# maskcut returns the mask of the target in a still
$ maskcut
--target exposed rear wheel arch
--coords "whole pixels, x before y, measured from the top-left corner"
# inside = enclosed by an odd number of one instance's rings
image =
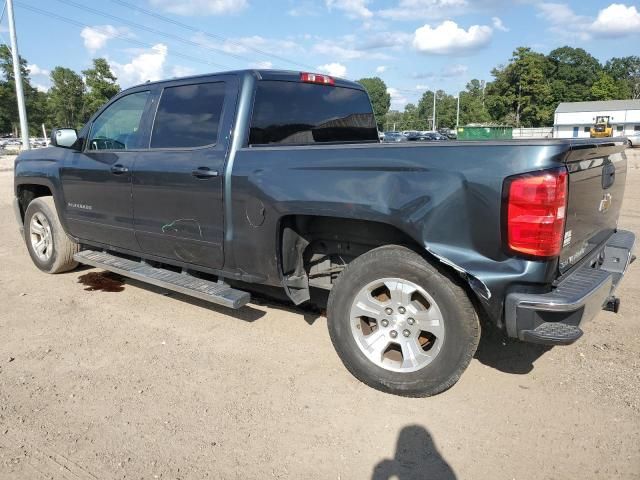
[[[346,266],[360,256],[376,248],[384,246],[397,246],[407,248],[419,255],[435,268],[450,276],[466,291],[471,300],[475,303],[476,297],[469,285],[454,269],[443,263],[407,234],[392,225],[379,222],[336,217],[322,216],[295,215],[283,217],[280,223],[279,251],[281,271],[290,296],[297,305],[308,299],[308,286],[330,289]]]

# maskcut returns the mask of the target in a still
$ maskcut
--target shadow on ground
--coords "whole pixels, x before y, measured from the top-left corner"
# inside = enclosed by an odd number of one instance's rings
[[[482,337],[475,358],[483,364],[506,373],[517,374],[527,374],[533,370],[535,361],[552,347],[522,342],[507,337],[495,328],[489,326],[483,329]],[[265,316],[266,312],[249,305],[236,310],[223,307],[195,298],[175,292],[170,292],[162,288],[132,279],[126,278],[97,269],[78,277],[79,283],[91,286],[87,290],[99,290],[104,280],[120,280],[122,286],[111,291],[122,291],[127,284],[135,287],[161,294],[186,303],[208,310],[220,313],[248,322],[253,322]],[[308,325],[313,325],[317,319],[326,316],[326,311],[315,305],[325,305],[327,300],[327,292],[316,289],[312,289],[311,303],[298,307],[292,305],[281,290],[273,287],[253,286],[251,304],[255,306],[263,306],[291,312],[301,315]],[[75,273],[81,273],[91,269],[91,267],[80,267]]]
[[[509,338],[501,332],[494,328],[490,327],[484,329],[475,357],[479,361],[483,364],[506,373],[517,374],[527,374],[533,370],[535,361],[552,348],[549,346],[528,343]]]
[[[392,479],[403,480],[455,480],[456,476],[453,470],[437,449],[429,432],[421,426],[415,425],[403,427],[398,438],[394,457],[390,459],[384,459],[375,466],[372,476],[372,480],[388,480]]]

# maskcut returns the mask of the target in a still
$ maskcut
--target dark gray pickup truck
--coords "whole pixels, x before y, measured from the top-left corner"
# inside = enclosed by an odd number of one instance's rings
[[[613,292],[633,258],[634,234],[616,228],[626,179],[625,139],[380,144],[370,101],[361,85],[327,76],[295,72],[251,70],[148,83],[123,91],[102,108],[80,132],[63,128],[52,132],[52,147],[23,153],[15,161],[15,208],[32,261],[43,271],[58,274],[85,263],[235,309],[250,301],[249,291],[277,287],[297,305],[310,301],[326,305],[330,336],[343,363],[358,379],[377,389],[407,396],[428,396],[453,386],[470,362],[479,341],[480,325],[493,325],[519,340],[555,345],[572,343],[582,335],[581,324],[603,309],[617,311],[619,303]]]

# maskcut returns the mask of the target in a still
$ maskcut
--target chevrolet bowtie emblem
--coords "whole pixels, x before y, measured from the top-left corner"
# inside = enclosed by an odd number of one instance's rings
[[[612,202],[612,195],[609,193],[605,193],[607,194],[604,194],[599,206],[599,211],[603,213],[607,211],[610,207]]]

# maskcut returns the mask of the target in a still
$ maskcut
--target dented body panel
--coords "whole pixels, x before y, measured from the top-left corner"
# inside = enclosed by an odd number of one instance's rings
[[[623,186],[626,166],[623,142],[614,140],[563,140],[381,144],[322,144],[299,146],[248,146],[248,135],[256,83],[265,78],[293,81],[297,74],[288,72],[247,71],[227,73],[224,77],[231,85],[221,121],[218,144],[194,150],[151,151],[143,147],[124,152],[100,153],[92,160],[83,153],[69,149],[49,148],[22,153],[16,162],[16,196],[21,184],[41,183],[51,188],[65,231],[83,243],[240,280],[274,286],[283,286],[281,258],[282,226],[285,219],[297,216],[315,216],[373,222],[390,226],[412,239],[424,255],[461,276],[493,322],[502,325],[505,298],[510,291],[547,292],[559,274],[559,259],[533,260],[506,252],[503,240],[503,187],[505,179],[513,175],[593,161],[615,164]],[[125,160],[131,172],[114,182],[113,208],[89,204],[90,193],[82,194],[82,188],[104,189],[105,185],[99,171]],[[222,76],[212,75],[135,87],[153,91],[143,127],[147,144],[153,121],[153,107],[163,87],[190,81],[215,81]],[[184,177],[201,164],[216,170],[215,178],[197,181]],[[71,167],[87,161],[95,183],[80,178]],[[621,201],[624,187],[615,189],[615,202]],[[357,84],[340,80],[336,84],[361,89]],[[616,228],[608,217],[606,224],[610,236]],[[89,225],[96,230],[80,229],[77,224]],[[136,199],[136,191],[144,193]]]

